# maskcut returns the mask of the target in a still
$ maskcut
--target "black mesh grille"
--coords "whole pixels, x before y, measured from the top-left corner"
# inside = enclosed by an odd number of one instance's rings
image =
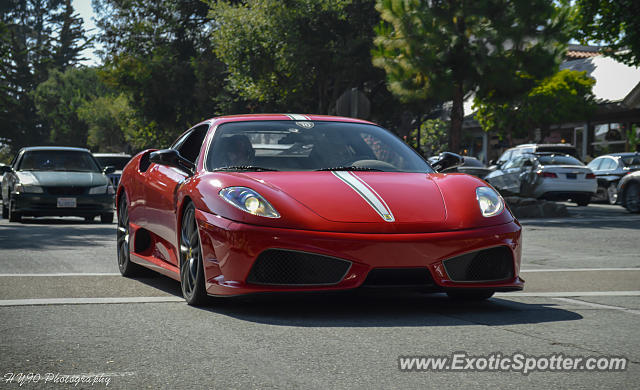
[[[513,258],[511,250],[506,247],[497,247],[466,254],[442,261],[448,275],[453,281],[466,282],[497,281],[512,279],[514,274],[513,265]]]
[[[427,286],[434,285],[431,275],[427,268],[375,268],[369,272],[363,286]]]
[[[54,195],[81,195],[86,193],[87,187],[60,186],[59,186],[54,187],[45,187],[48,193]]]
[[[329,285],[339,283],[344,277],[351,265],[349,261],[331,257],[303,252],[285,250],[271,249],[265,251],[259,255],[252,268],[247,279],[247,283],[274,285]]]

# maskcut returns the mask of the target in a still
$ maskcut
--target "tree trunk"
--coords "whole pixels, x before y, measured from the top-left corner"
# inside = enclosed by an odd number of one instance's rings
[[[454,86],[451,114],[451,125],[449,133],[449,141],[448,150],[455,153],[459,153],[461,149],[461,143],[462,127],[464,116],[464,110],[463,106],[464,94],[462,83],[455,83]]]

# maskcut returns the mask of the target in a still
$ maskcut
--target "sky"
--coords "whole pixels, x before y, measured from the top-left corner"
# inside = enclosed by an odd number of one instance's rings
[[[91,0],[72,0],[72,4],[75,10],[83,20],[83,26],[89,37],[98,32],[94,21],[91,19],[95,17],[95,14],[91,5]],[[93,66],[100,64],[100,59],[93,52],[95,48],[89,48],[82,52],[82,56],[87,58],[87,60],[82,62],[83,65]]]

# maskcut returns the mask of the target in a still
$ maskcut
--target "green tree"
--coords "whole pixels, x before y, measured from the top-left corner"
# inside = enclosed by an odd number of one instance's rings
[[[384,79],[384,74],[372,66],[370,52],[373,35],[372,27],[380,20],[372,0],[256,0],[236,5],[221,1],[210,1],[211,15],[216,24],[212,34],[216,54],[228,66],[230,87],[243,97],[256,101],[255,110],[328,113],[342,93],[353,87],[375,89],[376,82]]]
[[[90,101],[87,101],[78,108],[78,117],[88,125],[88,136],[87,143],[92,151],[101,152],[115,152],[130,151],[131,148],[129,142],[135,143],[139,136],[136,132],[139,131],[140,126],[137,120],[135,111],[130,106],[128,98],[123,94],[116,96],[110,95],[100,96]],[[133,145],[134,147],[141,148],[147,145]]]
[[[49,79],[39,85],[33,93],[33,97],[38,114],[50,130],[48,141],[53,144],[84,147],[87,143],[87,124],[78,117],[78,110],[85,102],[106,94],[108,90],[101,81],[95,68],[71,68],[63,72],[56,70],[51,70]]]
[[[527,136],[533,140],[533,135],[536,128],[548,129],[550,125],[563,123],[576,120],[584,120],[592,114],[597,106],[592,91],[595,80],[587,76],[585,71],[562,70],[551,76],[540,81],[527,93],[509,103],[495,102],[489,99],[484,101],[476,99],[475,106],[478,110],[476,114],[476,118],[485,131],[491,130],[503,135],[520,137]]]
[[[98,15],[97,25],[101,30],[99,37],[105,48],[103,55],[105,60],[104,77],[109,85],[128,96],[130,106],[135,112],[141,126],[138,136],[134,143],[143,147],[167,145],[179,134],[187,128],[208,116],[220,113],[229,101],[225,93],[224,82],[225,75],[224,66],[214,55],[210,39],[211,21],[208,16],[208,5],[199,0],[174,1],[170,0],[149,1],[143,0],[100,0],[93,3]]]
[[[613,57],[617,60],[632,66],[640,66],[640,21],[638,17],[640,13],[640,2],[636,0],[576,0],[573,21],[576,28],[575,35],[585,44],[594,41],[608,46],[605,54]]]
[[[452,101],[449,147],[454,151],[459,151],[464,114],[463,103],[465,97],[470,91],[481,97],[491,95],[495,99],[506,101],[515,94],[530,89],[535,80],[551,75],[560,61],[567,38],[564,25],[566,14],[555,8],[552,2],[545,0],[457,0],[453,1],[437,0],[430,1],[412,0],[378,0],[376,6],[383,20],[376,30],[374,64],[386,70],[390,90],[406,100],[433,98]]]
[[[448,127],[447,123],[440,119],[429,119],[420,124],[419,133],[417,129],[411,132],[409,143],[413,145],[423,156],[435,156],[442,152],[447,151],[448,147]],[[420,136],[420,141],[418,144],[418,133]]]

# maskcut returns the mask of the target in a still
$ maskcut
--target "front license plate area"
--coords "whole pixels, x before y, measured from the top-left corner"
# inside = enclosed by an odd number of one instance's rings
[[[575,179],[577,178],[577,174],[575,173],[567,173],[566,175],[567,179]]]
[[[77,206],[77,202],[76,198],[57,198],[57,207],[60,208],[76,208]]]

